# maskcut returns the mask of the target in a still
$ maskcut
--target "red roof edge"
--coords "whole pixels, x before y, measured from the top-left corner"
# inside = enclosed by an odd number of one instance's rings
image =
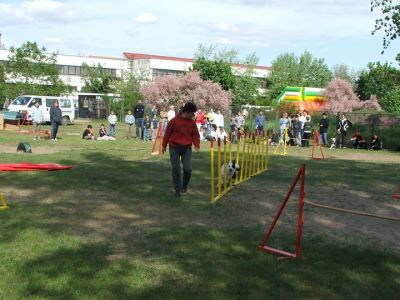
[[[168,60],[173,61],[184,62],[193,63],[194,59],[165,56],[157,55],[145,54],[137,53],[123,52],[124,56],[128,59],[134,60],[139,59],[151,59]],[[271,67],[265,66],[255,66],[255,69],[266,70],[271,70]],[[234,66],[239,67],[246,67],[246,65],[242,64],[234,64]]]
[[[192,63],[194,61],[193,59],[183,58],[173,57],[169,56],[165,56],[146,54],[134,53],[124,52],[125,57],[129,59],[135,60],[136,59],[152,59],[167,60],[184,62],[188,62]]]

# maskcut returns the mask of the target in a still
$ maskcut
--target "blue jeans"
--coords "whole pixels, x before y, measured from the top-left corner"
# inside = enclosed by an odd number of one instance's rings
[[[324,133],[320,133],[319,137],[320,141],[321,144],[326,145],[328,144],[327,138],[327,134],[326,132]]]
[[[143,138],[144,141],[151,140],[150,131],[150,129],[146,129],[145,127],[144,131]]]
[[[116,133],[117,125],[115,124],[110,124],[109,127],[109,135],[113,137],[115,137]]]
[[[174,187],[177,194],[180,194],[182,188],[186,189],[191,177],[192,170],[191,161],[191,157],[192,151],[190,146],[185,150],[179,148],[183,146],[174,147],[170,145],[169,147],[170,159],[172,167],[172,175]],[[181,161],[183,165],[183,183],[181,183]]]
[[[143,136],[143,127],[144,119],[142,118],[135,118],[136,135],[137,138],[141,138],[142,140]]]
[[[51,121],[51,139],[55,139],[57,136],[58,129],[59,125],[59,123],[54,121]]]

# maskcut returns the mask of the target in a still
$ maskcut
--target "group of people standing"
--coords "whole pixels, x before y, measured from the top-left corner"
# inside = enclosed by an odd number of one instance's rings
[[[57,141],[58,128],[61,124],[62,120],[62,112],[59,106],[58,100],[55,100],[50,110],[50,114],[51,132],[50,137],[52,142]],[[41,110],[39,101],[36,101],[32,107],[30,113],[32,121],[34,136],[34,140],[38,140],[41,136],[41,126],[43,122],[43,111]]]
[[[292,145],[309,147],[309,141],[311,137],[312,131],[311,115],[307,111],[303,110],[298,113],[289,116],[287,112],[283,112],[282,116],[279,121],[280,136],[280,140],[283,140],[285,132],[286,131],[289,138],[288,143]]]
[[[155,105],[146,112],[141,100],[138,100],[138,102],[131,111],[130,109],[125,116],[124,123],[125,121],[125,139],[140,139],[144,141],[151,141],[155,139],[160,126],[161,128],[162,135],[164,135],[167,124],[176,114],[174,106],[170,106],[169,110],[167,111],[165,106],[163,106],[160,112]],[[109,131],[110,136],[116,137],[118,121],[114,111],[111,111],[108,117]]]
[[[311,120],[311,115],[305,110],[290,116],[284,111],[279,121],[280,135],[280,140],[284,140],[284,133],[286,129],[289,138],[287,143],[292,145],[309,147],[309,142],[314,130]],[[353,125],[351,121],[347,119],[346,115],[344,113],[336,115],[335,135],[332,139],[331,148],[343,148],[347,141],[346,137],[349,130]],[[361,148],[373,150],[382,150],[382,143],[380,139],[376,134],[372,136],[370,144],[368,149],[365,139],[361,136],[360,132],[357,132],[351,136],[350,141],[353,147],[359,149]],[[324,112],[318,124],[318,130],[319,134],[318,139],[319,143],[324,146],[329,146],[328,137],[329,121],[327,113]]]

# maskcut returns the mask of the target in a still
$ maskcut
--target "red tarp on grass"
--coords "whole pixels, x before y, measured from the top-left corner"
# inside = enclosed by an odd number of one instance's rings
[[[47,164],[43,164],[23,163],[18,163],[14,164],[0,164],[0,172],[3,171],[35,171],[39,170],[56,171],[61,170],[70,169],[73,167],[71,166],[64,166],[56,164],[50,164],[52,163]]]

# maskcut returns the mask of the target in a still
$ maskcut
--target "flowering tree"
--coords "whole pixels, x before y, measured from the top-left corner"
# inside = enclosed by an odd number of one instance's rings
[[[212,108],[216,110],[220,109],[222,113],[227,113],[231,102],[231,93],[222,89],[220,85],[209,80],[201,80],[199,72],[192,72],[182,77],[178,77],[170,75],[157,77],[154,82],[146,83],[141,90],[145,100],[152,104],[155,104],[161,100],[167,101],[169,105],[179,106],[183,102],[193,101],[199,108],[206,109]]]
[[[361,101],[356,95],[353,90],[352,84],[346,80],[340,79],[336,78],[338,79],[334,79],[330,82],[325,90],[324,94],[326,98],[326,104],[325,109],[330,112],[334,113],[343,112],[350,112],[363,108],[372,108],[377,110],[381,110],[376,97],[371,97],[370,100],[365,101]]]
[[[371,95],[369,100],[361,101],[362,107],[362,108],[373,109],[379,111],[383,110],[382,109],[379,103],[378,104],[378,100],[376,96],[377,95]]]

